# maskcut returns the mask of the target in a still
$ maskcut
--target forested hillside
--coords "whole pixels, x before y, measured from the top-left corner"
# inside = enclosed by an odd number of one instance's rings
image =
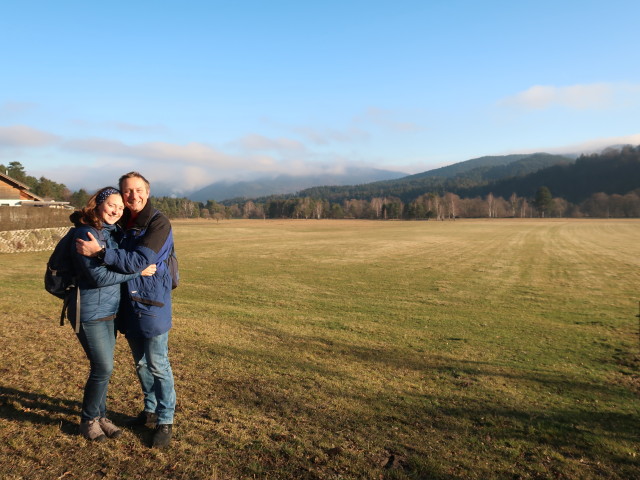
[[[532,154],[518,154],[499,156],[485,156],[461,162],[409,176],[404,180],[411,180],[430,177],[455,178],[460,180],[464,178],[477,181],[490,180],[528,174],[553,165],[570,163],[573,159],[563,156],[540,153]]]
[[[298,195],[304,197],[323,198],[335,202],[353,199],[368,199],[381,196],[390,196],[397,197],[404,202],[410,202],[426,192],[442,193],[449,192],[457,192],[462,189],[487,185],[496,180],[521,176],[555,165],[565,165],[570,164],[572,160],[566,157],[541,153],[531,154],[482,157],[398,179],[344,187],[336,186],[319,186],[300,191]]]
[[[640,188],[640,147],[624,147],[620,150],[612,149],[599,154],[595,154],[579,157],[574,163],[554,166],[523,176],[502,179],[484,186],[465,188],[457,190],[460,195],[465,196],[485,195],[490,192],[499,196],[508,196],[514,192],[521,196],[533,196],[538,188],[543,185],[549,188],[553,195],[574,203],[582,202],[595,193],[616,194],[625,194],[636,189]]]

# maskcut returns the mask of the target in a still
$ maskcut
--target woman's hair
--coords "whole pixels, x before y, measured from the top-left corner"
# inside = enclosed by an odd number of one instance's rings
[[[98,215],[98,207],[111,195],[116,194],[121,195],[120,191],[111,186],[105,187],[97,191],[87,202],[86,206],[72,214],[72,218],[74,215],[80,223],[90,226],[98,230],[102,230],[102,221]]]

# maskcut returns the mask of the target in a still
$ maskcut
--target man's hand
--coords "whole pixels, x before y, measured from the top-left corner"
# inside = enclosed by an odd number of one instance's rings
[[[76,241],[76,248],[78,253],[84,256],[91,257],[95,257],[102,248],[92,234],[93,233],[88,232],[87,234],[90,240],[86,241],[78,238]]]

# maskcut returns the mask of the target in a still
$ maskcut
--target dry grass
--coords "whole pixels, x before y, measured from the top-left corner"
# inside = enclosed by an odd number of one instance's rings
[[[175,294],[175,327],[171,335],[171,354],[179,397],[175,440],[169,451],[150,451],[145,430],[126,431],[121,440],[91,446],[78,436],[76,425],[87,364],[69,327],[57,327],[58,302],[40,287],[46,253],[1,255],[0,392],[0,477],[5,478],[263,478],[410,478],[414,479],[491,478],[639,478],[638,440],[639,436],[637,288],[640,268],[639,221],[513,221],[446,222],[290,221],[178,221],[174,224],[183,281]],[[119,339],[108,407],[116,424],[141,409],[140,395],[124,340]]]

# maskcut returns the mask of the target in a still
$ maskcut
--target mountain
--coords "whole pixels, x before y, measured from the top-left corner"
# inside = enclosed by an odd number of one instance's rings
[[[448,166],[396,179],[375,182],[363,185],[313,187],[300,191],[298,195],[319,198],[325,198],[332,201],[341,201],[347,199],[369,199],[373,197],[392,196],[400,198],[403,202],[408,202],[425,193],[430,192],[443,193],[447,191],[452,192],[482,186],[502,179],[517,178],[557,165],[570,165],[574,160],[564,156],[540,153],[500,156],[488,156],[476,158]]]
[[[235,198],[252,198],[282,194],[290,194],[317,185],[338,185],[359,184],[392,179],[406,176],[405,173],[369,168],[352,167],[345,169],[344,173],[335,174],[329,173],[305,176],[280,175],[274,178],[264,177],[250,181],[230,182],[217,182],[192,193],[188,197],[194,201],[205,202],[209,200],[220,201]]]
[[[569,157],[544,153],[535,153],[533,154],[516,154],[500,156],[485,156],[476,158],[409,176],[407,180],[434,177],[447,178],[460,177],[490,178],[494,179],[509,176],[524,174],[559,163],[564,163],[572,161]]]

